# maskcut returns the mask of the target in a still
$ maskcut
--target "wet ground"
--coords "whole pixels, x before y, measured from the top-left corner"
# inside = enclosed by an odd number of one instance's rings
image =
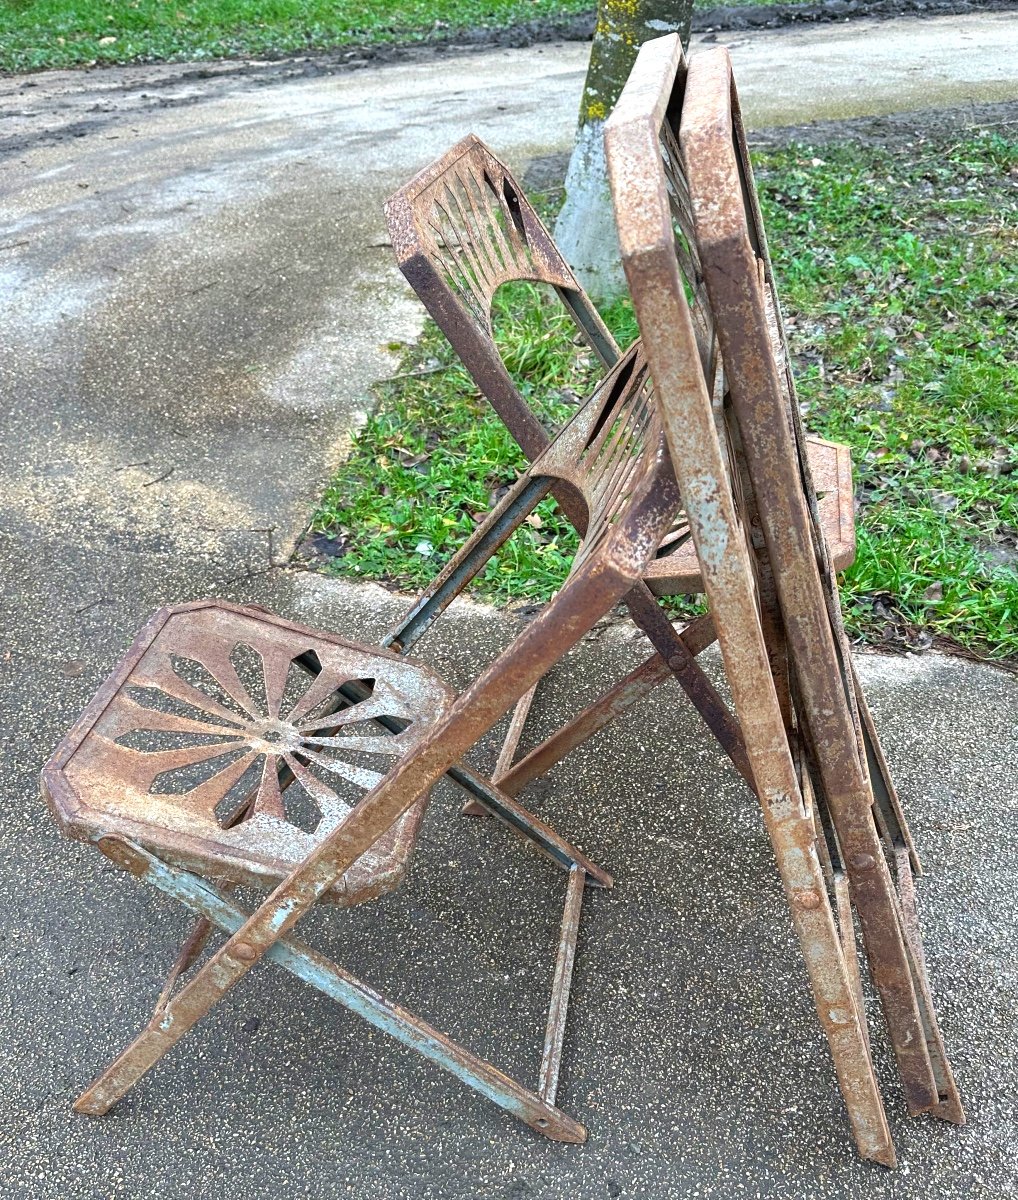
[[[5,427],[0,449],[0,677],[4,687],[0,751],[7,781],[0,896],[3,916],[0,1183],[11,1197],[165,1196],[209,1191],[222,1196],[492,1197],[653,1196],[998,1196],[1018,1191],[1014,937],[1018,929],[1011,757],[1018,693],[1013,677],[953,660],[863,658],[862,669],[928,868],[919,892],[935,993],[971,1119],[963,1131],[905,1119],[882,1046],[878,1052],[903,1165],[894,1177],[856,1162],[757,814],[676,694],[599,739],[529,798],[617,876],[618,888],[587,905],[561,1101],[591,1129],[584,1149],[545,1144],[438,1073],[266,966],[252,975],[110,1118],[94,1123],[69,1113],[70,1099],[144,1021],[185,926],[183,916],[56,833],[37,799],[38,768],[154,606],[210,594],[265,603],[296,619],[371,639],[397,614],[404,600],[282,568],[321,486],[368,402],[370,382],[392,371],[389,341],[414,336],[421,315],[393,268],[380,211],[385,195],[468,130],[479,132],[519,170],[568,148],[582,81],[584,47],[550,45],[526,52],[497,50],[314,76],[289,68],[142,68],[0,81],[7,153],[0,184],[0,381]],[[409,884],[386,902],[310,921],[307,936],[502,1065],[533,1074],[537,1063],[560,879],[496,830],[456,818],[453,797],[435,803]],[[1014,22],[997,15],[744,35],[729,39],[754,126],[851,114],[916,126],[1007,119],[1018,90]],[[424,648],[424,657],[459,683],[513,634],[513,618],[465,604]],[[645,650],[617,628],[584,644],[553,677],[537,725],[632,664]],[[905,104],[924,112],[885,119]]]
[[[197,127],[200,154],[207,122],[222,139],[234,124],[250,139],[269,120],[298,122],[310,103],[323,116],[349,100],[362,112],[377,102],[385,109],[400,86],[411,125],[418,124],[421,106],[437,104],[443,79],[448,81],[448,101],[441,106],[452,131],[469,115],[478,126],[490,116],[464,107],[487,71],[515,81],[494,107],[509,123],[533,121],[535,110],[523,90],[534,69],[555,79],[553,94],[541,93],[545,108],[534,131],[534,141],[550,150],[569,147],[589,48],[580,40],[536,45],[522,56],[510,49],[481,50],[468,46],[400,48],[401,61],[379,74],[360,50],[282,60],[150,65],[50,72],[0,78],[0,155],[15,156],[22,151],[92,138],[122,141],[113,151]],[[760,31],[709,29],[695,36],[692,45],[726,44],[732,52],[748,117],[755,127],[1011,101],[1015,98],[1018,19],[1011,10],[917,19],[847,19],[835,24]],[[184,111],[174,121],[171,110],[202,107],[200,122]],[[505,153],[526,134],[507,134]]]

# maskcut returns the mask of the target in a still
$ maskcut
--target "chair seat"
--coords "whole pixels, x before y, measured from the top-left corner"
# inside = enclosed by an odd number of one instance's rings
[[[435,674],[413,660],[293,624],[264,611],[218,602],[202,602],[159,610],[43,770],[43,791],[60,825],[69,835],[90,840],[112,833],[130,838],[167,861],[207,877],[270,888],[288,875],[402,756],[415,747],[448,709],[453,694]],[[327,898],[348,907],[394,889],[406,871],[427,799],[426,794],[352,865]],[[336,691],[343,684],[358,701],[334,712]],[[387,732],[374,718],[392,718],[397,732]]]
[[[806,440],[809,464],[818,500],[821,524],[830,552],[833,569],[839,571],[846,569],[854,561],[856,545],[854,519],[851,455],[848,446],[809,436]],[[645,571],[645,580],[652,591],[659,596],[678,594],[696,594],[705,590],[695,548],[691,538],[687,537],[669,554],[666,545]]]

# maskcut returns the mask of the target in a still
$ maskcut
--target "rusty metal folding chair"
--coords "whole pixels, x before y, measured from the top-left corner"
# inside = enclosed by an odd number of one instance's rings
[[[955,1123],[965,1120],[932,1006],[914,906],[912,872],[918,863],[854,669],[843,629],[833,566],[823,532],[728,55],[723,48],[699,55],[686,67],[676,36],[645,44],[606,130],[606,152],[624,263],[647,356],[757,792],[859,1150],[866,1157],[891,1166],[896,1159],[871,1058],[853,930],[852,908],[858,916],[872,981],[880,998],[910,1113],[929,1112]],[[691,337],[698,343],[698,359],[685,352]]]
[[[492,300],[501,285],[526,279],[552,288],[573,318],[580,333],[607,368],[619,362],[619,348],[513,176],[481,140],[470,134],[399,190],[385,204],[388,226],[399,266],[485,396],[531,461],[548,445],[549,435],[509,374],[497,347],[492,321]],[[514,762],[535,691],[523,695],[510,722],[493,777],[501,788],[515,795],[537,774],[648,695],[657,685],[674,676],[745,779],[749,778],[738,728],[695,659],[715,638],[711,616],[701,617],[676,634],[653,597],[703,592],[702,576],[687,522],[681,514],[648,563],[641,584],[625,599],[631,615],[655,647],[655,653],[522,759]],[[850,460],[847,448],[813,438],[807,440],[811,466],[827,485],[820,509],[838,569],[851,563],[855,550]],[[584,516],[564,493],[555,492],[559,505],[582,533]],[[484,808],[469,803],[465,811],[480,813]]]
[[[379,649],[295,625],[256,608],[207,601],[163,610],[154,616],[44,769],[43,788],[55,816],[67,834],[94,842],[111,861],[182,903],[200,919],[183,947],[147,1026],[78,1099],[75,1108],[92,1116],[106,1112],[264,956],[404,1042],[549,1138],[577,1142],[585,1139],[584,1128],[555,1105],[583,885],[611,883],[605,872],[461,760],[481,736],[637,582],[677,511],[679,500],[657,411],[650,400],[645,363],[636,350],[627,355],[476,531]],[[292,937],[293,926],[320,900],[355,905],[396,887],[406,870],[430,788],[445,775],[568,872],[566,898],[538,1086],[526,1088]],[[584,515],[586,535],[571,574],[553,602],[458,696],[407,652],[554,486]],[[273,889],[252,913],[244,910],[231,894],[238,883]],[[213,927],[228,936],[185,983],[180,978],[196,964]]]

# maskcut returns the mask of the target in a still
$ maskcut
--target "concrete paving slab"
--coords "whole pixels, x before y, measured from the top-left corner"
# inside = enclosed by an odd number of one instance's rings
[[[903,1118],[894,1085],[887,1087],[904,1166],[893,1178],[855,1161],[756,813],[746,792],[704,741],[679,696],[600,739],[533,793],[533,802],[615,872],[619,887],[588,905],[562,1101],[592,1129],[584,1149],[545,1145],[448,1080],[267,968],[257,973],[110,1119],[90,1123],[68,1111],[75,1092],[143,1021],[184,927],[183,917],[56,833],[38,802],[40,765],[154,606],[208,594],[261,602],[301,619],[369,638],[384,629],[403,603],[376,588],[348,588],[279,567],[369,398],[369,383],[393,369],[389,341],[413,336],[421,318],[393,269],[380,212],[384,195],[469,129],[482,134],[517,166],[568,147],[582,79],[583,47],[465,55],[353,74],[260,83],[257,75],[199,80],[156,70],[0,81],[10,151],[0,183],[0,385],[6,429],[0,447],[1,760],[7,782],[0,883],[2,938],[0,1185],[7,1196],[427,1197],[1009,1195],[1015,1193],[1015,803],[1009,776],[1016,702],[1014,681],[993,670],[944,660],[863,659],[863,670],[929,868],[920,893],[934,985],[972,1122],[961,1132]],[[378,905],[309,924],[308,935],[499,1062],[535,1069],[556,916],[541,902],[561,887],[553,872],[482,823],[460,821],[448,795],[435,804],[409,887]],[[897,37],[903,61],[916,62],[928,28],[931,64],[948,61],[971,99],[1016,95],[1012,28],[1001,21],[884,23],[850,47],[851,27],[732,38],[740,74],[758,99],[790,60],[827,117],[834,102],[804,71],[824,45],[826,78],[842,63],[844,102],[864,90],[875,113],[903,86],[882,49]],[[466,604],[425,653],[456,682],[513,635],[513,618]],[[644,651],[612,629],[571,655],[543,699],[537,729],[575,687],[587,695]]]

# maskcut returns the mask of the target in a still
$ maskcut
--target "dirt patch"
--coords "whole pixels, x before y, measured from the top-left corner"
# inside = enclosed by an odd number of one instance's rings
[[[1018,128],[1018,100],[1002,103],[981,104],[949,109],[930,109],[906,113],[838,120],[820,120],[803,124],[756,130],[749,135],[752,147],[767,148],[785,146],[795,142],[818,145],[849,141],[862,146],[893,149],[921,141],[939,141],[952,140],[985,129],[1014,133]]]

